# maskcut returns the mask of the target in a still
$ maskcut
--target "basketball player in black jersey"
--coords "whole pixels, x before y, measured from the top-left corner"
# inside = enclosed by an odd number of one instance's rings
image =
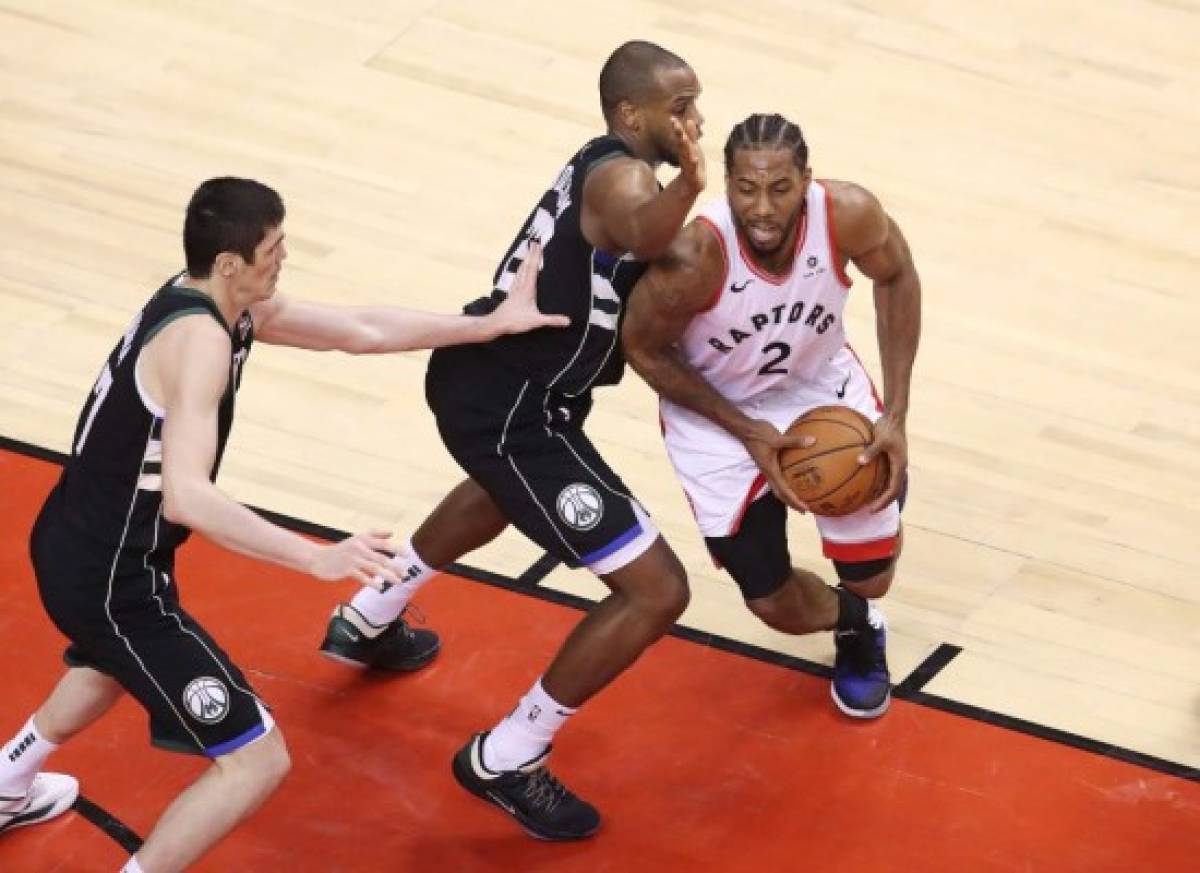
[[[125,870],[152,873],[185,869],[273,792],[290,766],[282,735],[243,674],[206,631],[180,606],[174,554],[194,529],[227,548],[329,581],[350,578],[373,585],[400,581],[384,553],[393,550],[387,532],[364,532],[333,544],[318,544],[268,522],[216,489],[214,482],[232,422],[235,395],[252,341],[354,353],[383,353],[494,339],[510,332],[565,325],[566,318],[540,315],[534,303],[537,249],[515,278],[510,298],[485,317],[434,314],[383,307],[335,307],[287,299],[274,292],[286,253],[283,203],[273,190],[255,181],[222,177],[200,185],[187,208],[184,235],[187,269],[157,291],[117,343],[79,417],[70,458],[33,527],[31,553],[44,606],[69,641],[66,674],[48,699],[0,754],[0,830],[43,821],[70,807],[79,787],[72,777],[38,772],[49,753],[105,713],[127,691],[148,711],[155,740],[211,757],[213,766],[171,804]]]
[[[492,730],[473,737],[453,760],[453,774],[465,788],[510,814],[533,836],[551,840],[583,839],[599,828],[599,813],[551,776],[544,765],[553,736],[575,710],[629,667],[681,615],[689,596],[684,568],[639,504],[582,430],[596,387],[617,383],[624,367],[617,332],[627,297],[648,262],[668,249],[705,182],[705,166],[697,141],[703,120],[696,105],[701,88],[695,74],[681,58],[648,42],[630,42],[615,50],[600,72],[599,90],[608,132],[580,148],[541,198],[497,268],[494,294],[466,308],[482,314],[502,304],[535,239],[544,244],[544,261],[537,285],[541,310],[568,316],[570,328],[437,351],[427,367],[426,393],[445,445],[469,477],[446,497],[395,558],[406,580],[381,594],[368,587],[335,611],[321,649],[331,656],[374,668],[406,668],[395,648],[378,654],[370,638],[396,621],[408,598],[437,569],[492,540],[511,523],[553,556],[572,567],[588,567],[612,590],[576,627],[542,677]],[[666,187],[659,186],[653,169],[664,162],[680,167]]]

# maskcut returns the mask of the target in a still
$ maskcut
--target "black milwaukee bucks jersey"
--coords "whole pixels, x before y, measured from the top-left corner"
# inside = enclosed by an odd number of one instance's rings
[[[596,248],[582,235],[581,218],[584,181],[589,170],[608,159],[633,155],[618,137],[606,136],[589,141],[563,168],[550,189],[546,191],[497,268],[492,295],[466,306],[468,314],[486,314],[504,299],[534,237],[543,244],[542,265],[537,284],[537,302],[543,313],[569,316],[569,328],[542,328],[525,334],[501,337],[486,345],[490,351],[540,385],[574,397],[595,385],[616,384],[623,373],[623,359],[618,343],[619,324],[629,294],[646,267],[628,255],[616,256]]]
[[[215,302],[203,292],[175,285],[173,280],[162,287],[133,320],[106,361],[80,415],[73,439],[71,455],[51,503],[61,516],[76,531],[99,546],[119,551],[123,564],[167,555],[187,538],[189,530],[162,518],[162,430],[165,412],[140,387],[136,370],[140,351],[159,331],[178,318],[190,316],[214,318],[228,331]],[[233,330],[229,382],[219,404],[217,450],[210,477],[215,479],[232,423],[235,394],[254,335],[249,312],[244,312]]]

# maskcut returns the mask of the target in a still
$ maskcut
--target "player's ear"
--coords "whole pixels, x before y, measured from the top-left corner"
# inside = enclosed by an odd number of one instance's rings
[[[236,273],[241,261],[241,257],[235,253],[229,252],[223,252],[218,254],[214,262],[213,272],[223,278],[227,279],[232,277]]]
[[[642,114],[640,108],[627,99],[623,99],[618,104],[616,112],[618,117],[623,125],[634,132],[640,132],[642,124]]]

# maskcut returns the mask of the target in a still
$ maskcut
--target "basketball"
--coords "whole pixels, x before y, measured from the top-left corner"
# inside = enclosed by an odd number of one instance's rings
[[[788,436],[811,436],[816,442],[807,448],[786,448],[780,452],[779,459],[784,475],[796,494],[815,514],[825,516],[844,516],[859,510],[883,490],[890,475],[886,455],[880,455],[861,467],[856,460],[874,438],[873,426],[866,417],[851,408],[834,405],[814,408],[796,420],[787,430]]]

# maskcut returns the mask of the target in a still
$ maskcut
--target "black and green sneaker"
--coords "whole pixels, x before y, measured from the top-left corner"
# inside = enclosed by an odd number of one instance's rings
[[[385,671],[410,672],[421,669],[435,658],[440,648],[440,641],[436,633],[429,630],[411,628],[402,615],[381,629],[370,624],[348,604],[338,604],[329,620],[326,635],[319,649],[325,656],[351,666]]]
[[[536,838],[549,841],[568,841],[591,837],[600,827],[600,817],[597,810],[571,792],[546,769],[549,748],[514,771],[492,772],[483,765],[482,750],[487,733],[475,735],[454,757],[451,767],[455,778],[466,790],[499,808],[514,818],[527,833]]]

